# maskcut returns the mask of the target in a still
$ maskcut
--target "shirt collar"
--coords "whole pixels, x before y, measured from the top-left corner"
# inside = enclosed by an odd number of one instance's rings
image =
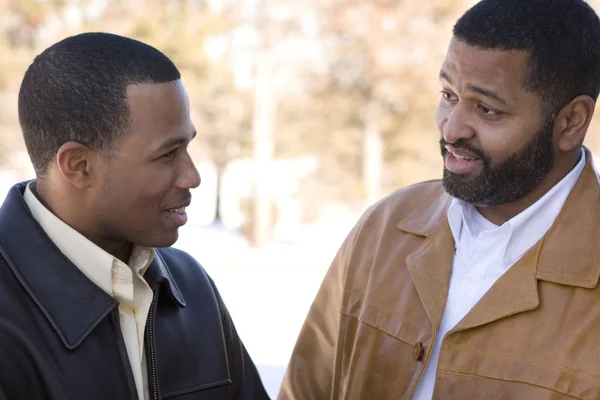
[[[586,154],[582,148],[580,160],[576,165],[566,176],[535,203],[509,221],[513,229],[513,234],[510,240],[509,247],[510,251],[505,255],[508,261],[514,262],[519,258],[543,236],[553,224],[578,180],[586,164]]]
[[[0,256],[33,301],[45,316],[65,346],[70,349],[76,349],[93,330],[118,306],[118,302],[90,280],[61,252],[34,218],[24,199],[27,182],[23,182],[12,187],[0,209]],[[184,261],[176,257],[168,258],[164,262],[160,250],[156,250],[156,254],[143,277],[152,289],[160,284],[169,290],[162,290],[157,303],[181,308],[185,307],[185,302],[167,263],[175,265]],[[164,249],[165,256],[171,253]],[[161,303],[161,298],[169,301]]]
[[[109,295],[113,297],[113,274],[129,275],[122,280],[131,280],[134,272],[143,275],[154,257],[154,249],[134,245],[128,264],[125,264],[92,242],[60,219],[44,206],[35,195],[31,189],[32,181],[27,185],[24,195],[24,199],[34,218],[46,233],[50,239],[63,254],[94,283]]]
[[[498,228],[496,232],[508,233],[502,236],[507,239],[504,243],[505,248],[504,255],[504,262],[510,265],[517,261],[523,254],[541,238],[552,225],[578,180],[586,164],[586,154],[582,147],[580,160],[576,165],[566,176],[535,203],[525,210]],[[478,213],[475,207],[457,198],[453,198],[447,212],[449,225],[458,250],[464,230],[470,235],[477,231],[473,225],[474,213]]]

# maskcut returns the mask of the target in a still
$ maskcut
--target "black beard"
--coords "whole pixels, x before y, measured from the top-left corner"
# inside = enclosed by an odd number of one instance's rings
[[[511,154],[503,163],[492,167],[490,158],[480,150],[472,147],[467,141],[460,139],[451,144],[454,148],[467,150],[479,158],[483,163],[483,170],[479,175],[473,178],[467,178],[451,172],[444,168],[443,183],[445,190],[454,197],[476,206],[493,206],[510,203],[519,200],[537,188],[543,181],[554,165],[555,157],[552,138],[554,118],[546,118],[541,128],[530,142],[521,152]],[[443,139],[440,141],[442,156],[445,157],[448,151],[445,147],[447,143]]]

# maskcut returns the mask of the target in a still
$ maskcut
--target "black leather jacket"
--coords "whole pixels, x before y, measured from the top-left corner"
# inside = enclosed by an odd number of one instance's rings
[[[23,198],[26,182],[12,188],[0,210],[0,400],[121,400],[138,398],[119,322],[118,303],[88,279],[60,252],[33,218]],[[256,369],[237,334],[231,319],[213,282],[200,265],[186,253],[171,248],[159,250],[144,276],[154,293],[145,336],[151,399],[203,400],[230,399],[268,399]]]

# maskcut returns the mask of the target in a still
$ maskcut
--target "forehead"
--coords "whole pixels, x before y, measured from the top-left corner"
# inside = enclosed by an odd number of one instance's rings
[[[157,139],[163,139],[167,136],[177,134],[183,134],[192,129],[188,96],[185,88],[181,80],[171,82],[155,84],[142,84],[130,85],[127,89],[127,101],[130,114],[131,134],[144,134],[146,140],[152,140],[154,135]]]
[[[442,66],[442,72],[446,74],[453,80],[472,85],[481,85],[501,91],[507,94],[515,94],[525,91],[524,86],[527,68],[528,54],[524,51],[510,50],[512,51],[482,49],[472,46],[457,38],[451,38],[446,57]]]

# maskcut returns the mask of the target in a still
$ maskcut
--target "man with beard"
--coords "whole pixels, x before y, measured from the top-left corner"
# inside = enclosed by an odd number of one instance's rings
[[[600,187],[590,152],[582,146],[600,89],[600,22],[595,12],[582,0],[482,0],[465,13],[456,24],[440,74],[442,93],[436,116],[444,165],[443,180],[422,183],[400,190],[371,207],[360,220],[342,246],[324,280],[300,334],[278,399],[419,399],[463,400],[468,399],[600,399],[600,287]]]

